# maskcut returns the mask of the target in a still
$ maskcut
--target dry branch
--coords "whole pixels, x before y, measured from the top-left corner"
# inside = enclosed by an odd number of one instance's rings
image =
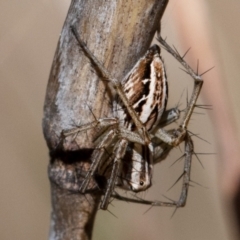
[[[53,62],[46,93],[43,124],[44,135],[50,151],[51,161],[49,167],[49,175],[51,182],[52,204],[52,213],[50,239],[60,240],[73,239],[91,239],[93,223],[100,199],[100,195],[96,193],[82,195],[77,192],[81,180],[78,176],[80,170],[87,171],[93,146],[91,133],[78,139],[78,145],[71,142],[61,143],[60,135],[62,130],[71,128],[73,123],[86,123],[94,120],[90,108],[96,117],[112,116],[110,104],[112,95],[106,90],[106,85],[99,78],[86,57],[81,52],[70,30],[70,26],[75,25],[81,37],[93,53],[115,78],[121,80],[128,71],[132,68],[135,63],[148,49],[155,33],[159,28],[161,18],[168,1],[164,0],[131,0],[127,1],[109,0],[87,0],[73,0],[66,18],[58,44]],[[68,189],[68,182],[73,184],[72,191]]]

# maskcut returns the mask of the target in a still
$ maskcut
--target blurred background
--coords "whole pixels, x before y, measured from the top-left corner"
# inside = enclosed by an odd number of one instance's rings
[[[32,239],[39,240],[48,238],[49,225],[51,208],[50,190],[47,174],[47,167],[49,159],[48,152],[42,133],[41,124],[45,92],[52,61],[60,32],[71,0],[42,0],[36,1],[24,0],[18,1],[14,0],[0,1],[0,130],[1,134],[0,143],[1,154],[0,181],[0,239],[8,240],[16,239],[21,240]],[[240,19],[240,2],[227,0],[212,0],[206,2],[204,17],[210,31],[206,35],[211,38],[211,50],[215,61],[205,68],[204,59],[208,64],[209,56],[200,55],[200,73],[215,65],[215,68],[205,75],[204,92],[198,103],[214,104],[212,112],[199,109],[196,112],[205,114],[194,114],[190,124],[190,130],[209,142],[208,143],[196,137],[194,139],[196,153],[217,153],[213,155],[198,155],[204,168],[194,156],[192,172],[192,179],[202,186],[195,184],[190,189],[186,207],[178,210],[172,218],[173,210],[169,208],[150,208],[146,206],[123,202],[114,201],[110,209],[111,213],[107,211],[99,211],[96,218],[93,236],[93,240],[102,239],[132,239],[205,240],[233,240],[236,232],[232,210],[229,199],[232,193],[230,180],[225,176],[231,176],[231,167],[227,174],[223,172],[228,165],[224,159],[238,159],[238,152],[230,151],[226,158],[223,141],[233,146],[238,145],[239,127],[238,121],[239,117],[239,66],[240,54],[239,49],[240,33],[238,23]],[[181,174],[184,162],[179,162],[170,167],[175,160],[182,155],[183,147],[172,152],[167,160],[155,167],[154,174],[153,187],[145,193],[138,194],[144,199],[165,200],[163,195],[177,200],[180,193],[181,182],[171,189],[167,191]],[[169,93],[170,97],[168,108],[173,107],[180,101],[182,110],[186,104],[186,97],[192,92],[192,81],[184,72],[179,69],[179,64],[163,50],[163,57],[166,63],[169,82]],[[188,0],[171,0],[164,15],[162,22],[162,35],[167,37],[168,42],[175,45],[183,54],[189,47],[196,48],[194,39],[184,44],[183,40],[187,38],[186,34],[180,37],[178,22],[176,18],[178,10]],[[217,106],[216,102],[221,102],[224,97],[220,95],[219,99],[212,100],[210,93],[215,91],[215,87],[210,82],[220,76],[219,84],[224,91],[225,100],[227,104],[230,127],[226,131],[231,132],[234,128],[234,137],[230,134],[224,141],[218,138],[225,136],[217,131],[216,125],[221,126],[216,121],[217,112],[223,105]],[[194,67],[196,67],[198,56],[190,55]],[[229,187],[230,191],[224,184],[222,178]],[[201,0],[195,0],[195,2],[204,2]]]

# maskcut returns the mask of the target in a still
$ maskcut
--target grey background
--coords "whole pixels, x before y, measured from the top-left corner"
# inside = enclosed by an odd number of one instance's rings
[[[1,135],[0,142],[1,156],[0,179],[0,239],[8,240],[47,239],[48,233],[51,207],[50,202],[49,185],[47,176],[48,152],[43,137],[41,127],[42,111],[47,81],[59,34],[69,6],[70,0],[35,1],[25,0],[18,1],[14,0],[5,1],[0,0],[0,9],[0,128]],[[117,217],[106,211],[99,211],[95,223],[93,239],[133,239],[206,240],[220,240],[233,239],[232,218],[229,207],[223,200],[220,195],[218,183],[218,155],[211,156],[200,156],[204,170],[195,158],[193,164],[192,178],[203,186],[196,186],[190,189],[187,205],[184,209],[178,210],[172,219],[173,209],[161,208],[152,208],[145,214],[149,207],[114,201],[109,210]],[[239,57],[239,46],[240,35],[238,26],[240,3],[236,1],[224,1],[211,0],[209,5],[210,17],[209,22],[213,27],[213,31],[219,51],[218,56],[222,65],[218,66],[224,74],[226,81],[226,88],[230,95],[230,100],[235,109],[235,120],[239,119]],[[170,168],[171,164],[182,154],[177,148],[164,163],[158,165],[154,170],[154,187],[140,196],[146,199],[164,199],[162,194],[172,198],[177,199],[180,189],[180,183],[167,193],[167,189],[171,186],[181,173],[183,163],[178,163]],[[192,88],[191,81],[178,67],[174,60],[163,51],[164,58],[167,64],[167,72],[169,77],[170,99],[168,106],[173,107],[178,101],[185,88],[185,92],[181,101],[184,108],[186,93],[186,85],[189,93]],[[211,144],[195,139],[196,152],[217,152],[211,121],[207,115],[194,115],[190,127],[191,131],[198,133]],[[174,36],[174,28],[171,24],[171,11],[175,6],[173,1],[168,8],[163,20],[162,27],[164,35],[168,37],[168,41],[178,47],[177,40]]]

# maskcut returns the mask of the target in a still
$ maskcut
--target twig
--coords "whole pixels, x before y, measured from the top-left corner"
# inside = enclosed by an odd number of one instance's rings
[[[88,170],[91,153],[93,148],[93,132],[89,131],[86,135],[76,136],[76,141],[62,141],[61,132],[72,127],[72,122],[88,123],[92,121],[93,117],[89,108],[93,110],[96,118],[103,116],[111,116],[111,107],[108,103],[112,101],[112,96],[91,66],[87,58],[80,52],[76,42],[71,33],[70,26],[74,25],[88,47],[115,78],[122,79],[149,47],[155,33],[159,28],[160,20],[167,4],[167,0],[141,1],[119,1],[115,0],[85,1],[73,0],[72,2],[61,33],[52,66],[47,89],[44,109],[43,130],[51,154],[51,161],[49,167],[49,176],[51,181],[52,205],[52,214],[50,236],[50,240],[83,239],[91,239],[93,223],[100,198],[99,193],[90,193],[82,195],[78,192],[78,188],[83,178],[84,173]],[[93,180],[90,188],[95,186]]]

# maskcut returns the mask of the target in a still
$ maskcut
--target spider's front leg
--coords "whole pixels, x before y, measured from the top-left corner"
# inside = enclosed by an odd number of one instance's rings
[[[140,135],[144,140],[146,144],[150,144],[150,137],[144,125],[140,120],[136,112],[132,106],[130,105],[123,88],[121,82],[120,82],[112,77],[111,75],[98,60],[91,52],[79,36],[78,32],[74,26],[73,27],[72,25],[71,30],[81,48],[90,60],[94,66],[98,69],[102,76],[102,78],[108,80],[113,86],[113,87],[117,93],[127,110],[129,115],[130,115]]]
[[[187,127],[193,112],[199,95],[203,84],[203,81],[200,75],[192,70],[192,69],[184,60],[184,56],[182,57],[177,51],[170,47],[164,39],[159,35],[157,39],[162,45],[164,49],[168,52],[185,68],[185,72],[191,76],[194,80],[194,85],[192,94],[184,116],[182,121],[179,127],[174,133],[175,134],[169,135],[167,132],[160,128],[155,135],[159,138],[164,142],[168,143],[170,145],[174,146],[178,146],[184,139],[185,135],[187,131]]]

